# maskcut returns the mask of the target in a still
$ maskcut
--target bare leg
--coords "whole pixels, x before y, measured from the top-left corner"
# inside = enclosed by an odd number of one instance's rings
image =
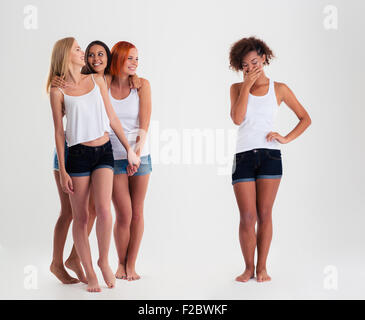
[[[51,272],[64,284],[72,284],[80,282],[77,279],[70,276],[65,269],[63,263],[63,255],[64,247],[67,235],[72,219],[72,211],[69,199],[68,194],[64,193],[60,185],[60,179],[59,172],[55,170],[54,173],[56,183],[61,205],[61,210],[54,230],[53,253],[53,257],[52,262],[50,268]]]
[[[254,277],[255,268],[254,259],[256,244],[256,239],[255,226],[257,217],[256,208],[256,198],[255,181],[250,181],[248,182],[241,182],[234,184],[234,190],[240,214],[239,237],[242,253],[244,257],[246,268],[242,274],[236,278],[236,281],[245,282]]]
[[[132,214],[132,207],[131,198],[129,190],[129,185],[128,178],[127,174],[120,174],[114,175],[113,186],[113,193],[112,197],[115,210],[116,214],[116,218],[114,228],[114,238],[119,260],[118,269],[115,276],[119,279],[127,279],[126,267],[126,263],[127,251],[130,238],[130,229]]]
[[[258,179],[256,183],[257,203],[258,224],[257,231],[257,239],[258,257],[256,269],[257,280],[258,282],[269,281],[272,279],[267,273],[266,266],[266,262],[272,238],[272,209],[274,202],[279,186],[281,179]]]
[[[136,273],[135,269],[135,265],[140,244],[142,239],[144,228],[144,219],[143,215],[144,203],[146,193],[150,174],[138,176],[133,176],[129,177],[129,181],[130,191],[132,202],[132,217],[130,231],[130,237],[127,254],[127,265],[126,263],[127,280],[137,280],[141,277]]]
[[[101,290],[98,283],[97,277],[93,268],[87,228],[88,218],[89,189],[90,185],[90,176],[85,176],[83,177],[71,177],[74,189],[74,194],[71,194],[70,197],[73,215],[73,229],[72,227],[74,243],[82,264],[85,271],[88,284],[88,292],[100,292]]]
[[[98,265],[102,272],[105,282],[109,288],[113,288],[115,285],[115,277],[110,267],[108,257],[111,239],[112,227],[111,203],[113,183],[113,171],[108,168],[98,168],[92,174],[92,189],[94,198],[96,215],[97,216],[96,223],[96,232],[98,243],[99,254]]]
[[[78,278],[81,282],[87,283],[87,280],[81,265],[80,259],[77,254],[76,249],[74,244],[73,246],[69,257],[65,262],[65,266],[75,272]],[[88,230],[88,235],[90,235],[96,216],[95,207],[93,198],[92,191],[90,191],[89,200],[89,206],[88,211],[89,211],[87,228]]]

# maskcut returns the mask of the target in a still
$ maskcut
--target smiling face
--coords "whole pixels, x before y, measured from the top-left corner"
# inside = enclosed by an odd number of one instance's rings
[[[122,72],[124,73],[127,73],[129,75],[134,75],[138,66],[138,52],[136,48],[131,48],[128,53],[128,56],[127,56],[122,68]]]
[[[258,55],[256,51],[251,51],[243,58],[242,63],[242,68],[244,73],[246,73],[252,71],[254,67],[258,67],[260,68],[264,66],[265,58],[266,60],[265,54],[261,55],[263,56]]]
[[[79,45],[76,40],[75,40],[71,48],[69,57],[70,59],[70,63],[81,67],[85,65],[84,57],[84,53],[81,49]]]
[[[93,45],[89,50],[88,56],[87,59],[88,63],[93,69],[96,73],[101,73],[103,74],[105,69],[107,66],[108,60],[106,51],[103,46],[99,45]]]

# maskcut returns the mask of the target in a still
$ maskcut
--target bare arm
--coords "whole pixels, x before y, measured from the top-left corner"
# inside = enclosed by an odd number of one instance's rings
[[[112,78],[112,76],[108,74],[106,74],[105,77],[107,84],[107,89],[109,89],[111,84]]]
[[[244,83],[240,84],[233,84],[230,89],[231,109],[230,114],[231,118],[236,125],[240,125],[243,121],[245,117],[247,110],[248,94],[249,96],[250,87],[248,86]]]
[[[145,79],[140,78],[142,85],[138,92],[140,100],[139,113],[139,130],[138,135],[136,139],[136,154],[140,156],[141,150],[142,150],[146,140],[147,132],[149,127],[152,109],[151,104],[151,89],[149,81]]]
[[[250,90],[253,85],[260,75],[262,71],[262,67],[255,67],[254,69],[244,74],[243,77],[244,81],[241,83],[233,84],[230,89],[231,105],[231,110],[230,115],[233,121],[236,125],[240,125],[243,121],[246,115],[247,109],[248,98]]]
[[[285,136],[284,137],[274,132],[269,133],[267,137],[269,142],[273,139],[277,140],[281,143],[288,143],[295,139],[304,132],[311,123],[311,119],[309,115],[305,109],[300,103],[297,99],[293,92],[290,90],[288,86],[283,83],[277,83],[279,102],[280,104],[283,100],[287,106],[295,113],[299,120],[299,122],[294,129]]]
[[[72,181],[66,171],[65,166],[65,160],[64,156],[65,150],[65,138],[62,117],[63,119],[63,96],[61,92],[56,88],[51,88],[50,93],[50,101],[51,105],[54,124],[55,133],[55,140],[58,159],[59,164],[60,180],[62,188],[65,192],[69,193],[73,193]]]

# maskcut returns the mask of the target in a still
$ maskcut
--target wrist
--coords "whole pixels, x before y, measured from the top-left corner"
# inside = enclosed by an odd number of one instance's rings
[[[243,91],[247,90],[248,92],[252,86],[252,84],[251,84],[246,81],[245,80],[242,84],[241,89]]]

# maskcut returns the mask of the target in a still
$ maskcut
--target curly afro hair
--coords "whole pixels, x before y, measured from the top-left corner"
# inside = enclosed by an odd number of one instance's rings
[[[243,70],[242,61],[246,54],[252,51],[256,51],[258,55],[262,57],[264,53],[266,58],[264,64],[268,66],[270,62],[274,55],[272,51],[265,42],[257,38],[253,37],[248,37],[250,38],[245,38],[241,39],[233,44],[230,50],[229,58],[230,60],[230,66],[234,71],[239,71]]]

